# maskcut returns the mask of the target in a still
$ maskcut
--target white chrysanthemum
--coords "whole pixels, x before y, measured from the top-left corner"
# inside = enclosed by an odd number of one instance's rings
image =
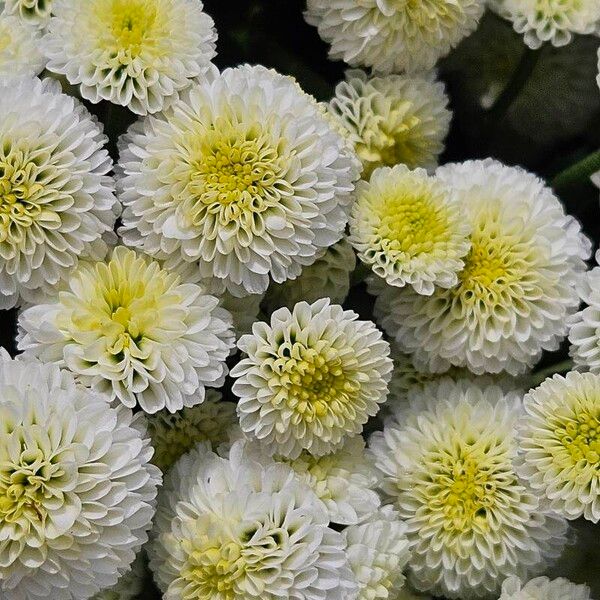
[[[21,21],[37,28],[43,28],[47,23],[50,17],[52,9],[52,0],[0,0],[0,7],[4,13],[19,17]]]
[[[159,111],[181,91],[206,74],[215,55],[216,32],[213,21],[204,11],[201,0],[72,0],[53,0],[52,14],[44,40],[45,51],[49,61],[47,67],[49,71],[65,75],[71,84],[78,84],[82,97],[95,103],[105,100],[127,107],[134,112],[142,115]]]
[[[264,304],[269,312],[281,307],[293,309],[294,305],[303,300],[310,303],[326,296],[333,303],[341,304],[347,297],[350,287],[350,277],[356,266],[356,257],[351,245],[344,239],[327,249],[321,257],[311,265],[304,267],[298,278],[279,284],[271,284],[264,299]]]
[[[512,22],[515,31],[524,35],[525,42],[530,48],[537,49],[545,42],[549,42],[558,47],[566,45],[572,40],[573,34],[590,34],[597,30],[600,20],[600,3],[596,0],[490,0],[490,7],[501,16]]]
[[[387,383],[391,377],[392,362],[389,356],[389,346],[372,322],[359,321],[356,313],[331,304],[327,298],[312,303],[300,302],[292,310],[281,308],[272,314],[270,323],[256,323],[250,335],[242,336],[237,345],[246,355],[230,372],[236,379],[232,390],[240,399],[237,408],[242,431],[261,441],[264,447],[274,454],[296,459],[304,449],[316,457],[338,449],[347,438],[360,434],[369,417],[377,413],[388,392]]]
[[[531,487],[541,495],[549,499],[551,508],[571,520],[582,516],[596,523],[600,520],[600,374],[571,372],[564,377],[555,375],[527,394],[524,401],[526,414],[520,423],[519,438],[522,462],[521,468],[522,476],[528,480]]]
[[[407,525],[399,519],[398,515],[390,506],[386,506],[362,524],[348,526],[343,533],[347,550],[348,561],[357,581],[359,588],[358,600],[396,600],[396,594],[403,588],[405,580],[403,570],[410,559],[409,544],[406,534]]]
[[[401,75],[378,76],[370,78],[361,70],[351,70],[346,73],[346,80],[336,87],[335,96],[330,103],[330,111],[344,129],[363,165],[363,178],[368,179],[374,169],[383,166],[392,166],[401,163],[411,168],[422,167],[430,169],[437,166],[437,158],[444,148],[444,141],[450,127],[451,113],[447,108],[448,100],[443,83],[435,81],[431,74],[408,77]]]
[[[180,457],[201,442],[209,442],[214,451],[231,440],[242,437],[237,418],[235,404],[223,401],[221,393],[215,390],[207,389],[204,401],[200,405],[183,409],[174,414],[166,410],[161,411],[148,417],[148,430],[155,452],[152,460],[163,472],[167,472]]]
[[[356,586],[346,560],[342,536],[330,528],[327,508],[287,465],[274,462],[252,450],[243,441],[234,444],[227,458],[218,457],[205,446],[199,446],[180,460],[173,468],[161,496],[154,533],[156,537],[150,548],[150,566],[166,600],[231,600],[238,598],[313,600],[353,600]]]
[[[458,273],[465,266],[464,259],[470,248],[469,236],[471,229],[463,208],[452,188],[432,177],[423,169],[412,170],[401,164],[392,168],[384,167],[375,170],[369,182],[363,181],[359,182],[350,218],[350,242],[358,252],[359,258],[390,285],[397,287],[411,286],[416,293],[430,296],[436,287],[449,288],[458,284]]]
[[[524,586],[518,577],[510,577],[505,580],[502,586],[502,592],[499,600],[591,600],[590,590],[587,586],[575,584],[568,580],[563,578],[559,578],[552,580],[546,577],[539,577],[528,581]]]
[[[467,599],[487,596],[497,591],[505,577],[512,575],[523,576],[543,569],[548,558],[558,556],[566,540],[566,524],[564,520],[542,509],[541,502],[518,477],[514,464],[517,453],[515,423],[522,411],[520,395],[514,392],[505,393],[497,386],[480,387],[465,381],[457,382],[443,379],[409,395],[410,406],[386,421],[384,431],[373,434],[370,446],[378,467],[384,476],[383,488],[394,502],[401,516],[407,523],[412,556],[409,566],[413,582],[417,588],[450,597]]]
[[[58,283],[67,277],[80,258],[102,259],[108,249],[104,237],[111,237],[116,215],[116,201],[108,173],[113,165],[103,146],[106,140],[97,122],[78,101],[61,93],[58,82],[30,78],[2,78],[0,82],[0,240],[0,309],[11,308],[22,300],[36,302],[46,294],[55,294]]]
[[[444,371],[451,365],[470,368],[475,373],[506,371],[512,375],[520,374],[536,363],[544,350],[555,350],[567,332],[567,318],[577,310],[580,301],[576,288],[582,277],[590,250],[590,242],[581,232],[578,222],[566,214],[560,202],[541,180],[517,167],[508,167],[489,159],[448,165],[438,168],[437,176],[446,184],[457,190],[465,216],[472,226],[471,249],[465,260],[465,268],[460,272],[458,285],[450,289],[436,289],[431,297],[423,297],[409,288],[397,289],[372,280],[370,289],[378,295],[374,311],[388,333],[395,338],[402,352],[414,353],[415,363],[420,370]]]
[[[145,541],[152,517],[160,471],[149,463],[152,450],[141,419],[123,406],[111,409],[105,397],[76,384],[69,373],[33,360],[12,360],[3,349],[0,353],[0,557],[0,596],[4,600],[80,600],[116,583],[118,578],[130,568],[136,553]]]
[[[413,72],[433,67],[435,63],[475,29],[484,11],[485,1],[478,0],[362,0],[359,4],[354,0],[308,0],[305,17],[310,24],[317,26],[322,39],[331,44],[330,58],[343,60],[352,66],[372,67],[375,71],[387,73],[407,70]]]
[[[38,75],[43,70],[46,60],[41,51],[40,42],[40,35],[37,30],[21,22],[20,18],[0,13],[0,77],[11,77],[15,75],[30,76]]]
[[[95,595],[92,600],[139,600],[143,591],[144,581],[146,574],[144,552],[140,552],[134,562],[130,571],[121,576],[116,585],[108,589],[102,591]]]
[[[147,119],[133,126],[121,142],[119,194],[126,207],[121,232],[126,243],[174,264],[183,261],[197,264],[201,278],[220,278],[235,296],[265,292],[271,278],[278,283],[298,276],[303,266],[311,264],[323,250],[339,240],[343,234],[355,181],[358,177],[358,163],[343,137],[335,132],[312,97],[302,92],[295,80],[262,67],[245,66],[226,70],[211,82],[194,88],[164,116]]]
[[[166,407],[171,412],[201,403],[204,399],[205,385],[217,387],[222,384],[227,373],[225,361],[234,342],[230,315],[220,307],[215,297],[203,294],[202,288],[194,284],[181,283],[179,276],[164,269],[156,262],[124,247],[117,247],[106,261],[81,263],[68,282],[67,288],[51,303],[34,306],[23,311],[19,318],[19,348],[27,353],[68,368],[84,383],[105,393],[131,408],[138,405],[146,412],[153,413]]]

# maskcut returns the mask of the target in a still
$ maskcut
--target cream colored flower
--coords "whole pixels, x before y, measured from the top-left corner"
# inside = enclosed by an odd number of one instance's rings
[[[152,453],[141,415],[135,416],[126,407],[110,408],[105,397],[76,384],[69,373],[31,359],[12,360],[3,349],[0,355],[0,595],[3,600],[76,600],[90,597],[102,589],[112,586],[130,568],[137,552],[145,541],[154,512],[157,487],[161,479],[159,470],[149,463]]]
[[[411,286],[416,293],[431,296],[436,287],[449,288],[458,284],[458,273],[465,266],[464,259],[469,251],[471,227],[464,214],[464,210],[452,188],[429,176],[424,169],[411,170],[403,164],[392,168],[384,167],[374,171],[369,182],[359,182],[350,218],[350,242],[358,253],[359,258],[390,285],[397,287]]]
[[[234,342],[230,315],[220,307],[215,297],[203,294],[202,288],[194,284],[182,283],[178,275],[165,270],[156,262],[124,247],[117,247],[107,261],[82,263],[69,280],[67,288],[51,303],[34,306],[25,310],[20,316],[19,348],[29,355],[67,367],[83,382],[132,408],[138,405],[146,412],[153,413],[165,407],[172,412],[201,403],[204,399],[205,386],[221,386],[227,373],[225,361]]]
[[[41,50],[40,34],[37,30],[24,23],[17,17],[4,14],[0,14],[0,77],[27,76],[36,76],[43,70],[46,60]]]
[[[338,449],[347,438],[359,435],[369,417],[375,415],[386,398],[392,365],[389,355],[389,346],[372,322],[357,320],[358,315],[337,305],[331,305],[327,298],[311,304],[299,302],[292,311],[282,308],[274,312],[269,323],[256,323],[251,335],[242,336],[237,345],[246,355],[230,372],[235,379],[232,390],[240,399],[237,409],[242,430],[250,436],[257,438],[269,452],[294,459],[304,450],[317,457]]]
[[[78,84],[82,97],[94,103],[106,100],[126,107],[138,114],[154,113],[161,110],[183,90],[208,72],[215,53],[216,32],[213,21],[204,11],[201,0],[68,0],[53,0],[52,15],[44,41],[45,50],[49,60],[47,67],[49,71],[65,75],[71,84]]]
[[[211,82],[194,88],[163,117],[146,119],[133,127],[122,141],[119,174],[120,197],[125,205],[122,234],[126,244],[138,247],[178,269],[181,261],[196,264],[200,278],[219,278],[236,297],[264,293],[271,279],[278,283],[297,277],[303,267],[313,263],[322,252],[342,237],[355,181],[358,177],[358,162],[342,136],[334,131],[313,98],[303,92],[293,79],[264,68],[245,66],[226,70]]]
[[[1,0],[0,7],[3,7],[3,12],[10,15],[18,16],[24,22],[30,25],[40,28],[46,26],[51,14],[52,8],[52,0]]]
[[[412,583],[419,589],[453,598],[469,599],[489,596],[499,591],[502,581],[509,575],[525,576],[544,568],[548,559],[558,556],[566,540],[566,524],[563,519],[542,509],[542,498],[532,492],[518,475],[514,463],[518,449],[514,426],[522,410],[520,395],[514,392],[505,393],[497,386],[480,387],[469,382],[443,379],[409,394],[409,405],[387,420],[383,431],[373,434],[370,444],[376,463],[384,478],[383,488],[395,505],[408,526],[407,534],[412,555],[409,565]]]
[[[499,600],[591,600],[590,591],[589,587],[582,585],[577,585],[564,578],[559,578],[552,580],[546,577],[539,577],[528,581],[525,585],[516,577],[510,577],[502,584],[502,593]]]
[[[108,589],[104,590],[93,596],[93,600],[139,600],[142,596],[146,574],[145,561],[144,552],[140,552],[134,562],[130,571],[121,576],[116,585]]]
[[[437,166],[437,158],[444,148],[444,141],[450,127],[451,113],[447,108],[448,100],[443,83],[435,81],[431,74],[410,76],[394,75],[368,77],[364,71],[350,69],[346,74],[346,80],[336,87],[335,96],[330,103],[330,111],[347,133],[363,165],[363,178],[368,179],[375,168],[383,166],[393,166],[399,163],[405,164],[410,168],[422,167],[430,169]]]

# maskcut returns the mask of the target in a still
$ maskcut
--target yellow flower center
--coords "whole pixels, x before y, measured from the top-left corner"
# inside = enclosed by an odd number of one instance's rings
[[[589,465],[595,465],[600,469],[600,410],[593,413],[586,410],[582,410],[566,421],[562,418],[560,423],[556,424],[555,433],[567,452],[574,464],[584,461]]]
[[[109,29],[114,37],[114,41],[117,48],[134,56],[139,55],[146,36],[155,23],[157,13],[153,3],[147,0],[110,0],[110,4],[107,8],[104,3],[100,3],[98,7],[101,19],[109,19]]]

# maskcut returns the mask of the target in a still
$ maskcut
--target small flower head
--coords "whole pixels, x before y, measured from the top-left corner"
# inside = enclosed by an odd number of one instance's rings
[[[509,577],[504,582],[502,586],[502,592],[499,600],[591,600],[590,589],[584,585],[577,585],[564,578],[559,578],[552,580],[546,577],[539,577],[531,580],[524,584],[516,577]]]
[[[402,287],[410,285],[417,294],[432,295],[435,287],[450,288],[458,283],[458,273],[466,265],[463,261],[470,248],[469,236],[470,227],[451,188],[431,177],[422,168],[412,171],[404,165],[397,165],[392,168],[387,167],[376,169],[369,182],[359,181],[350,219],[350,242],[357,251],[360,259],[391,286]]]
[[[437,166],[437,158],[444,148],[444,141],[449,129],[451,114],[447,108],[448,100],[443,84],[434,80],[431,75],[417,75],[411,76],[395,75],[368,77],[362,70],[349,70],[346,75],[346,81],[340,83],[330,104],[330,112],[344,129],[363,166],[363,178],[368,179],[375,168],[383,166],[393,166],[402,162],[412,169],[419,167],[430,168]]]
[[[40,35],[38,31],[20,20],[18,17],[9,15],[5,13],[0,13],[0,77],[11,77],[16,74],[22,76],[37,76],[43,69],[46,61],[41,49]]]
[[[242,337],[237,345],[247,355],[232,370],[231,375],[236,378],[232,391],[239,397],[238,412],[242,431],[259,439],[269,452],[296,459],[304,449],[316,457],[337,450],[347,438],[359,434],[369,417],[375,415],[387,394],[392,365],[389,355],[389,345],[371,322],[357,321],[358,315],[322,299],[310,305],[305,302],[298,303],[292,311],[282,308],[274,312],[269,323],[256,323],[251,334]]]

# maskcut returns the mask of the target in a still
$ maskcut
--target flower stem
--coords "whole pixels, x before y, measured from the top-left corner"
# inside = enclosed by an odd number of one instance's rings
[[[566,360],[558,363],[533,373],[530,380],[531,386],[535,387],[542,383],[545,379],[557,373],[564,373],[569,371],[573,368],[574,364],[570,358]]]
[[[592,175],[600,170],[600,149],[599,149],[573,165],[563,170],[554,177],[551,182],[552,187],[556,190],[563,189],[572,185],[587,182]]]

